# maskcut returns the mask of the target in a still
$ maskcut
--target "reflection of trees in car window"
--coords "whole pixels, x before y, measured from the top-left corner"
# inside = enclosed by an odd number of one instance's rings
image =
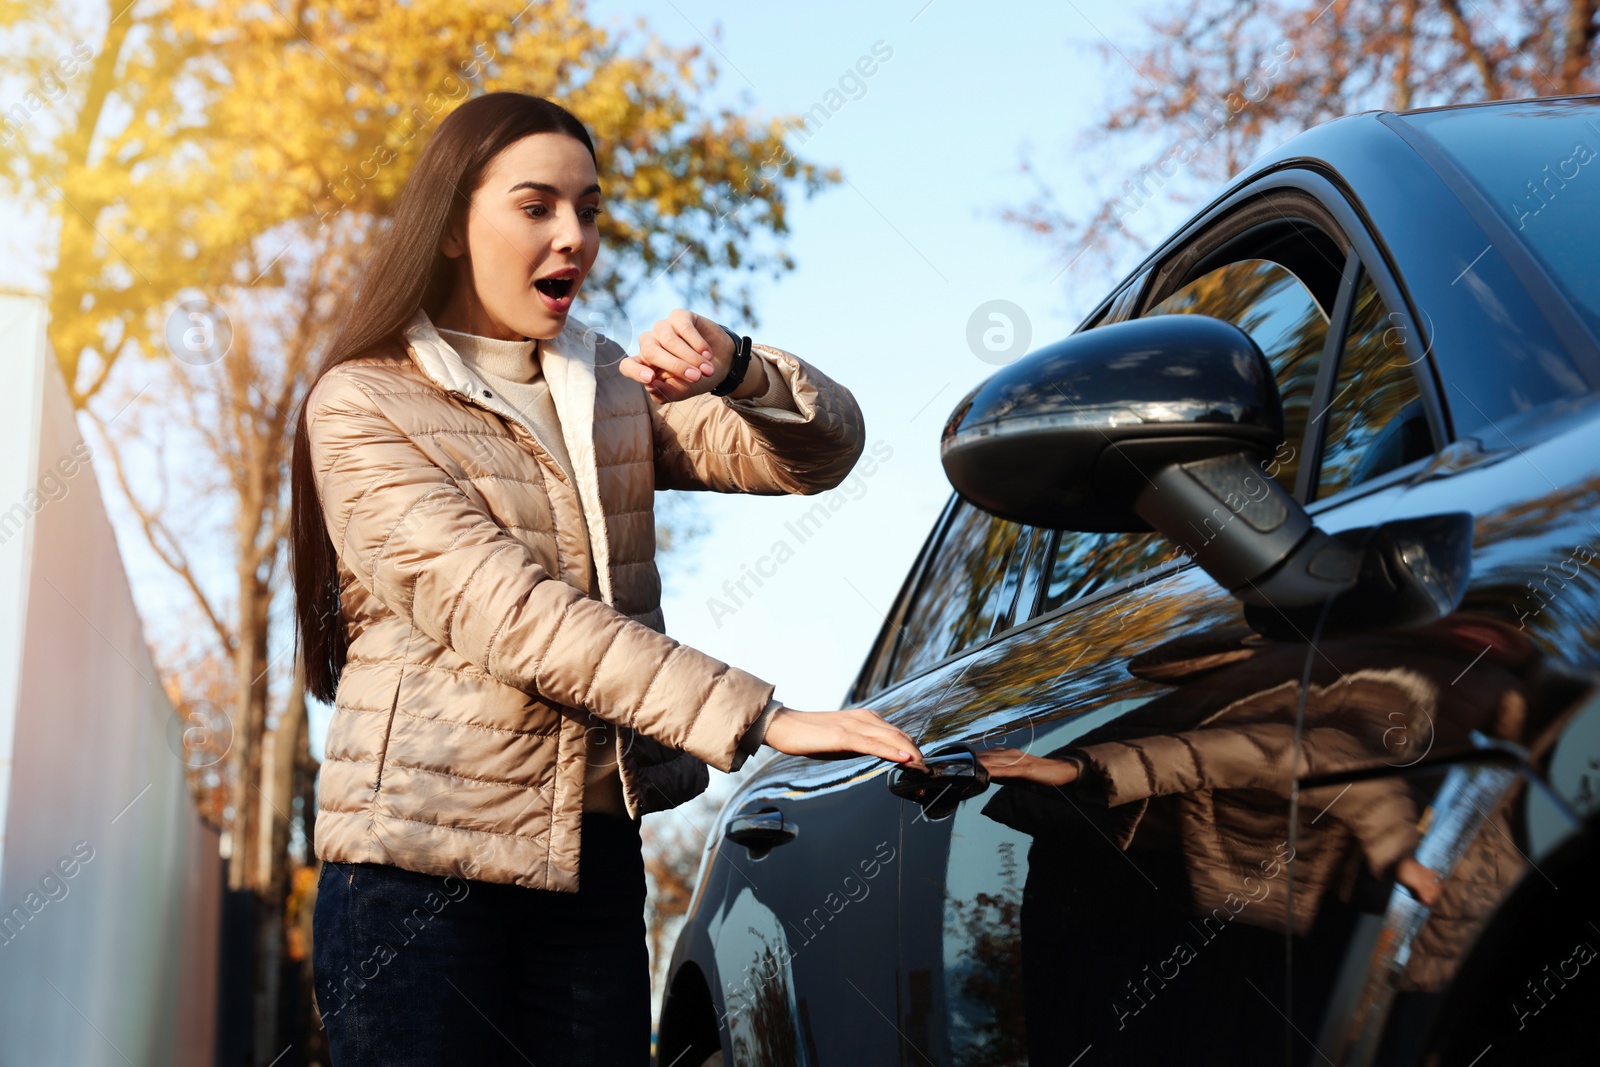
[[[1000,594],[1023,526],[997,518],[960,500],[925,576],[902,631],[888,681],[892,684],[912,676],[955,653],[990,636],[997,617],[1009,609]]]
[[[996,623],[997,631],[1025,622],[1032,617],[1052,539],[1052,530],[1029,527],[1024,530],[1011,557],[1010,564],[996,599],[999,616]]]
[[[1172,544],[1155,533],[1091,533],[1062,531],[1052,565],[1040,612],[1044,613],[1112,584],[1137,575],[1164,562],[1176,553]]]
[[[1389,312],[1369,275],[1363,272],[1356,294],[1350,327],[1328,410],[1326,436],[1319,481],[1319,496],[1327,496],[1432,453],[1433,445],[1411,366],[1423,357],[1422,341],[1409,337],[1400,319]]]
[[[1286,440],[1294,450],[1275,472],[1278,480],[1288,491],[1294,492],[1300,449],[1329,322],[1328,317],[1303,284],[1283,266],[1266,260],[1250,259],[1227,264],[1209,272],[1166,297],[1146,314],[1201,313],[1233,323],[1252,337],[1272,364],[1283,401]]]

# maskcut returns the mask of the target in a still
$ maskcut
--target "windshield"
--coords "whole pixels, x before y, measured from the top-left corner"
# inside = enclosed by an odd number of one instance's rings
[[[1592,100],[1552,100],[1506,108],[1486,107],[1434,111],[1403,116],[1406,121],[1426,132],[1481,191],[1588,322],[1591,330],[1600,333],[1600,102]]]

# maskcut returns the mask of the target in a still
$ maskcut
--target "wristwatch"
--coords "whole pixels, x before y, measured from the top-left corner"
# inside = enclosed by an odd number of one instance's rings
[[[719,384],[711,390],[712,395],[727,396],[737,389],[744,379],[751,357],[752,338],[747,335],[741,335],[725,325],[716,323],[734,341],[735,351],[729,372]]]

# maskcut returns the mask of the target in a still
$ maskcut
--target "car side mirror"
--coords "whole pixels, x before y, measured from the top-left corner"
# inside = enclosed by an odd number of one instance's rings
[[[1319,531],[1301,505],[1266,472],[1284,436],[1283,409],[1271,366],[1250,335],[1228,322],[1199,314],[1177,314],[1138,319],[1082,331],[1028,355],[993,375],[959,403],[942,430],[941,457],[948,480],[963,498],[996,516],[1031,525],[1081,531],[1120,532],[1156,530],[1188,553],[1198,565],[1244,603],[1289,610],[1323,603],[1354,585],[1362,563],[1360,551]]]

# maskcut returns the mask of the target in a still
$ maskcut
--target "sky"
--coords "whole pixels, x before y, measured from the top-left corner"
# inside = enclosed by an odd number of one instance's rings
[[[721,313],[712,316],[802,358],[850,389],[864,412],[867,444],[862,462],[841,487],[821,497],[793,498],[692,494],[693,523],[704,531],[662,560],[666,630],[675,638],[775,684],[778,699],[802,711],[838,708],[950,490],[938,462],[939,429],[960,398],[1007,361],[1068,334],[1140,255],[1130,243],[1113,269],[1002,222],[1000,212],[1026,204],[1036,186],[1018,167],[1026,152],[1058,197],[1087,214],[1159,147],[1153,138],[1085,153],[1074,145],[1137,76],[1123,57],[1158,0],[1117,4],[1000,2],[977,8],[951,0],[906,0],[868,5],[821,0],[803,5],[732,5],[691,0],[590,0],[590,18],[629,30],[640,16],[671,46],[702,45],[722,73],[703,105],[765,117],[805,113],[838,88],[843,102],[793,153],[810,163],[841,168],[845,180],[813,197],[791,199],[785,248],[798,266],[778,279],[756,278],[757,326]],[[111,490],[107,495],[140,607],[151,620],[193,617],[183,594],[141,543]],[[681,304],[668,275],[626,309],[637,334]],[[1138,220],[1146,237],[1164,234],[1188,213],[1174,204],[1151,203]],[[973,341],[998,307],[1010,322],[1009,349],[998,354]],[[42,291],[35,263],[15,255],[0,272],[0,283]],[[319,757],[330,709],[312,712],[313,753]],[[0,205],[6,229],[23,225],[16,205]]]

